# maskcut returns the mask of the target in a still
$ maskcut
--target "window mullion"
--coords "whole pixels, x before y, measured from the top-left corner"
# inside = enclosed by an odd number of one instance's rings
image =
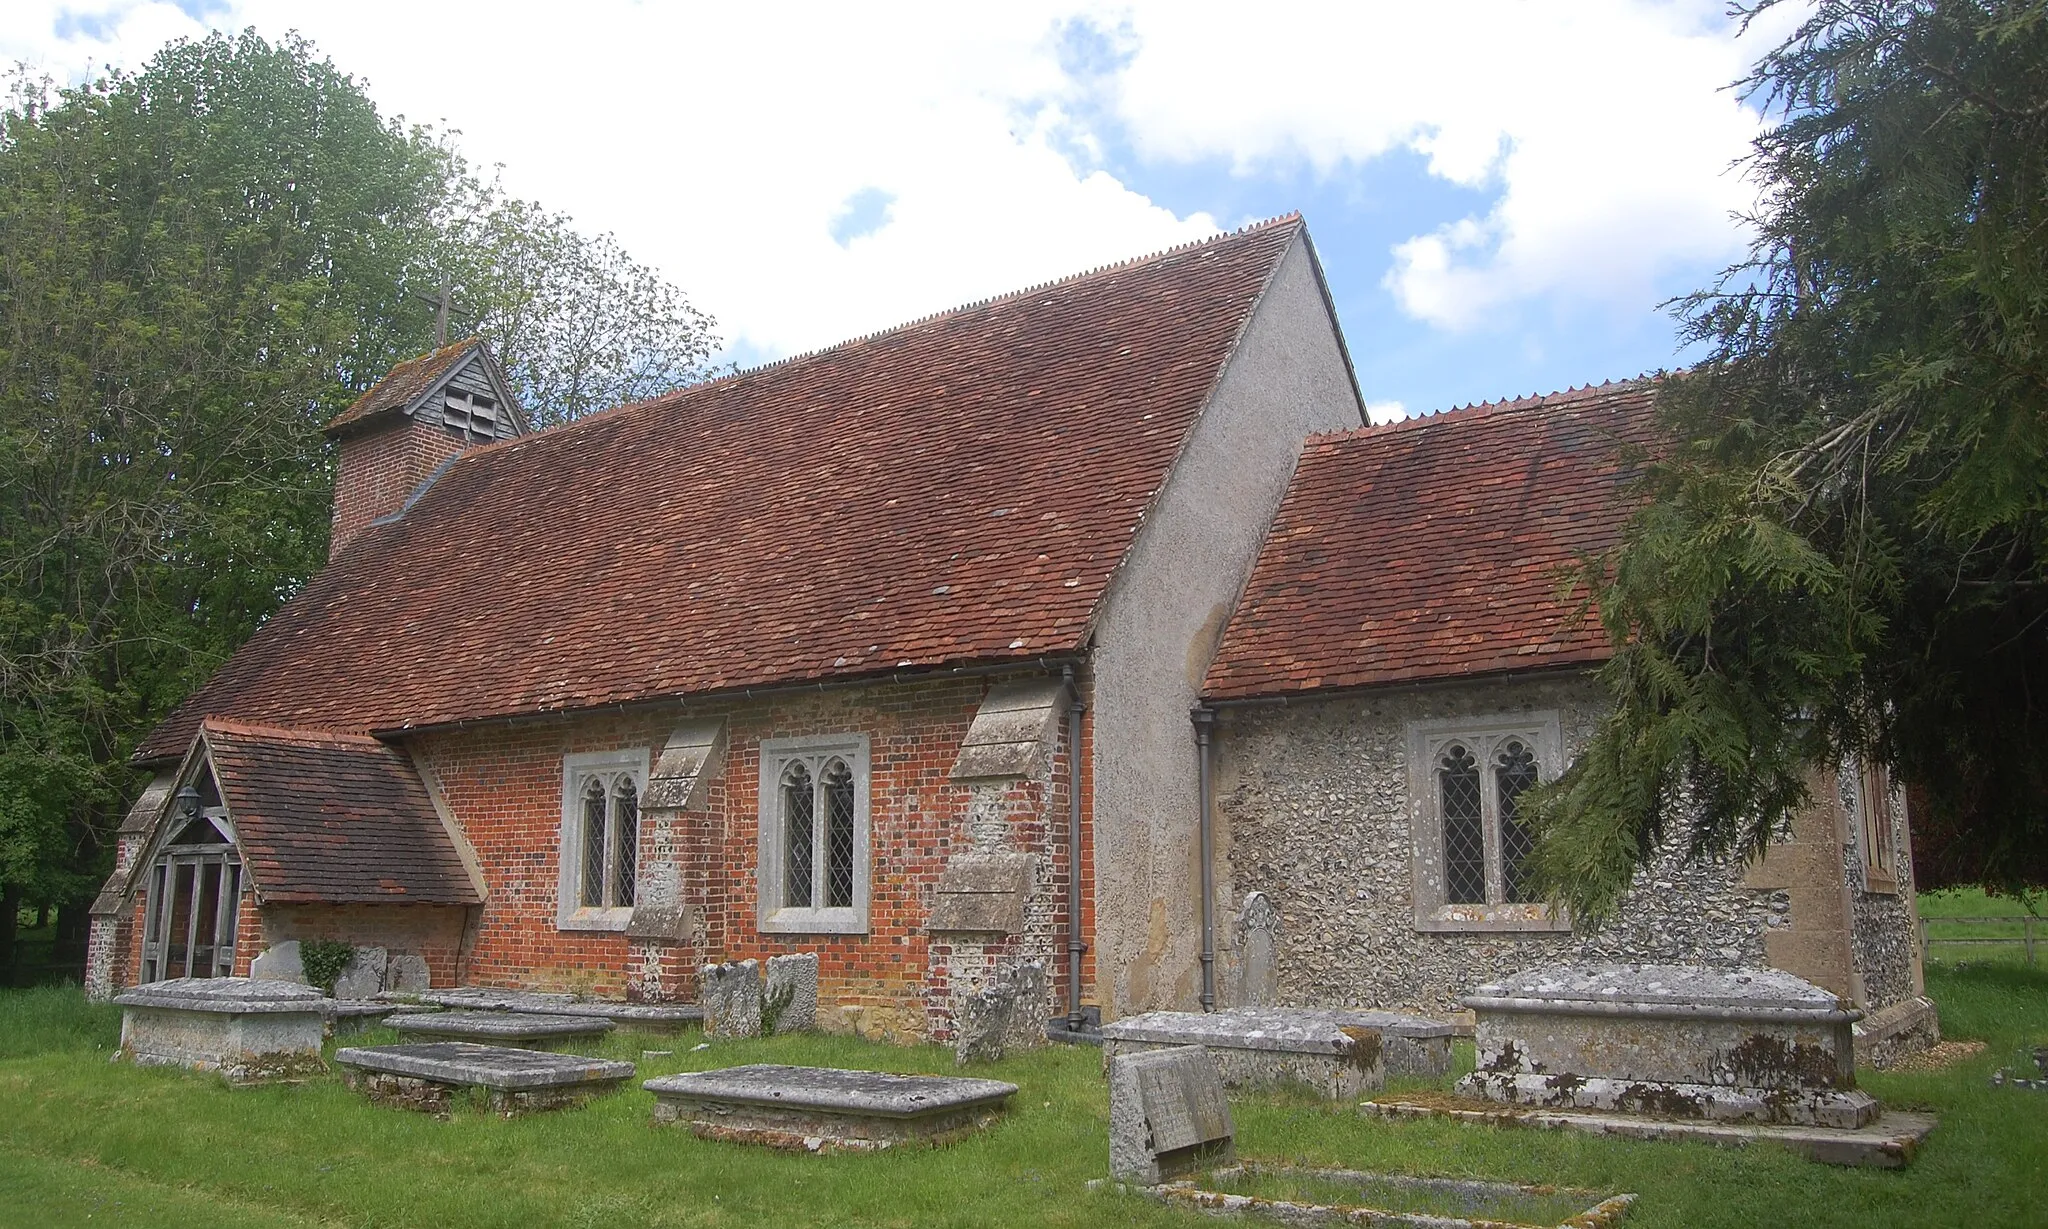
[[[1486,871],[1487,897],[1489,904],[1498,905],[1506,903],[1506,896],[1497,769],[1495,762],[1499,740],[1489,740],[1484,749],[1485,753],[1480,762],[1482,829]]]

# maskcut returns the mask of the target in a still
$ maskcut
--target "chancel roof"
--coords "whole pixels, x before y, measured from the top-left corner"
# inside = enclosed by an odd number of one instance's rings
[[[263,902],[479,904],[474,885],[415,768],[402,753],[367,736],[277,729],[210,720],[204,726],[205,742],[241,857]]]
[[[1560,583],[1580,557],[1614,545],[1633,508],[1625,484],[1634,471],[1627,457],[1651,443],[1657,380],[1645,379],[1468,408],[1311,439],[1205,681],[1206,696],[1226,700],[1587,664],[1606,659],[1611,648],[1595,613],[1573,617],[1585,590],[1560,596]]]
[[[809,681],[1035,659],[1082,649],[1092,616],[1268,280],[1303,229],[1294,217],[964,308],[878,335],[462,454],[399,519],[367,528],[139,748],[143,761],[178,755],[205,714],[285,726],[383,731]]]

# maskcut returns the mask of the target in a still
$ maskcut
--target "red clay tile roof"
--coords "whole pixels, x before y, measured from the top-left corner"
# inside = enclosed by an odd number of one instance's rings
[[[206,713],[287,726],[377,731],[762,686],[1072,653],[1083,647],[1093,613],[1270,276],[1303,228],[1290,218],[982,303],[834,348],[463,454],[398,522],[368,528],[140,747],[139,760],[177,756]]]
[[[473,337],[443,347],[427,354],[397,364],[375,385],[329,422],[324,429],[330,435],[342,434],[379,416],[404,410],[481,344],[481,339]]]
[[[1232,699],[1593,663],[1611,651],[1597,617],[1573,622],[1574,600],[1558,598],[1559,574],[1580,555],[1612,545],[1630,512],[1619,453],[1624,443],[1645,445],[1653,438],[1654,380],[1639,380],[1459,410],[1311,439],[1204,684],[1210,699]]]
[[[263,902],[478,904],[475,888],[414,767],[403,755],[369,737],[257,727],[212,720],[205,724],[205,738],[244,862]]]

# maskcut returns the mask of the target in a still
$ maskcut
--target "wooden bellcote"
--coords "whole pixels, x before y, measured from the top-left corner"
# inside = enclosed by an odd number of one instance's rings
[[[525,434],[529,430],[492,354],[482,339],[470,338],[396,365],[384,378],[326,426],[325,431],[339,446],[329,559],[336,557],[357,534],[378,520],[401,513],[420,490],[456,455],[469,448]]]

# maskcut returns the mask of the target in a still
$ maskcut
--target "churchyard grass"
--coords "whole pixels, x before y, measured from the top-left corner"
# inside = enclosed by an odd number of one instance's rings
[[[1948,964],[1957,961],[2027,963],[2026,922],[2031,915],[2037,965],[2048,968],[2048,920],[2030,914],[2025,903],[2011,896],[1991,896],[1979,889],[1956,889],[1920,894],[1917,904],[1929,942],[1928,960]],[[2043,909],[2043,898],[2037,897],[2031,902],[2036,910]],[[1997,943],[1951,941],[1996,939]]]
[[[974,1070],[1021,1085],[1009,1119],[987,1134],[940,1150],[830,1156],[790,1155],[706,1140],[650,1124],[651,1096],[637,1087],[572,1110],[507,1121],[461,1110],[448,1121],[366,1105],[331,1076],[298,1086],[231,1089],[206,1076],[109,1064],[119,1013],[86,1004],[75,988],[0,992],[0,1225],[78,1225],[711,1226],[1216,1224],[1201,1215],[1083,1186],[1107,1171],[1107,1098],[1095,1050],[1055,1048]],[[1914,1166],[1899,1172],[1822,1167],[1768,1146],[1736,1150],[1425,1122],[1383,1123],[1295,1095],[1237,1098],[1239,1152],[1248,1159],[1425,1175],[1473,1177],[1640,1193],[1628,1226],[2039,1225],[2048,1188],[2048,1093],[1988,1086],[1991,1070],[2018,1062],[2023,1047],[2048,1042],[2048,973],[2000,962],[1931,968],[1928,979],[1950,1037],[1985,1040],[1986,1052],[1945,1071],[1867,1075],[1866,1086],[1892,1105],[1933,1109],[1942,1122]],[[953,1071],[950,1052],[813,1036],[724,1043],[693,1052],[700,1036],[620,1032],[593,1050],[640,1063],[642,1077],[760,1060],[942,1073]],[[372,1032],[347,1044],[392,1040]]]

